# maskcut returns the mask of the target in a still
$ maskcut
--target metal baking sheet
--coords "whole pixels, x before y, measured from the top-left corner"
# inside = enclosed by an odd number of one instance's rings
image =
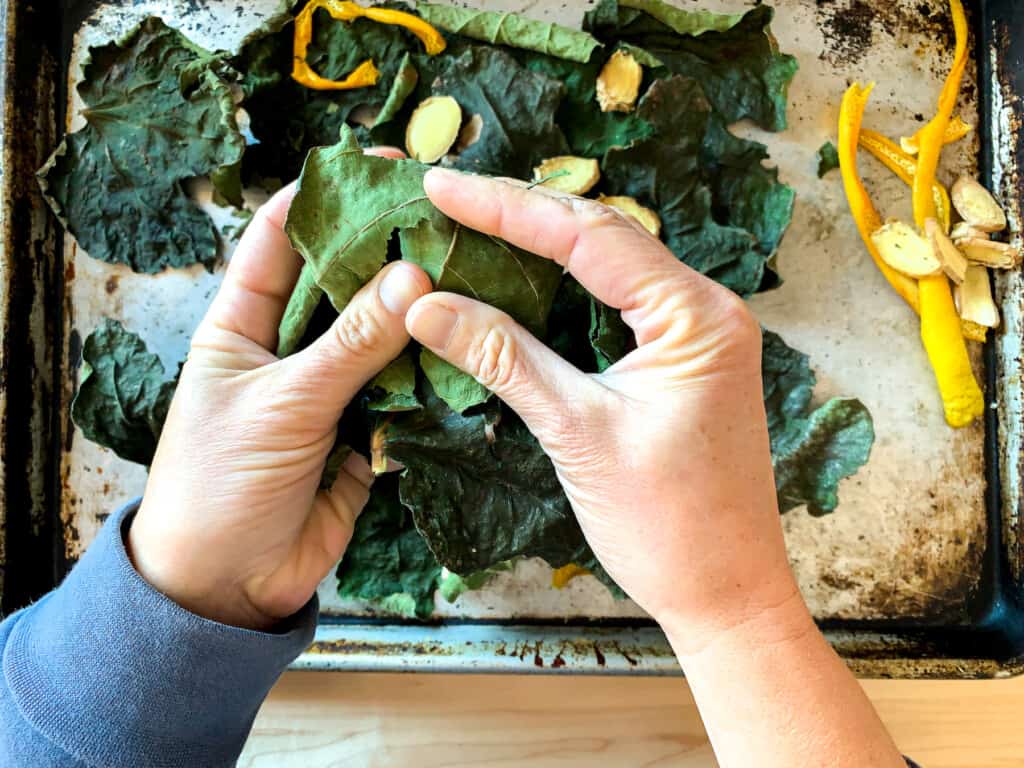
[[[783,287],[755,297],[750,304],[763,323],[809,355],[820,380],[815,396],[852,395],[864,401],[874,416],[877,437],[870,463],[840,486],[841,505],[834,514],[817,519],[798,509],[783,516],[789,552],[804,596],[840,651],[862,674],[996,675],[1015,669],[1016,641],[1010,632],[1020,561],[1017,521],[1022,410],[1019,373],[1022,289],[1019,274],[999,278],[1005,328],[974,362],[988,381],[991,410],[987,421],[957,432],[946,427],[913,316],[887,286],[864,251],[846,207],[837,172],[818,180],[814,153],[825,140],[834,140],[839,97],[851,80],[878,81],[864,123],[892,136],[909,135],[930,115],[948,65],[953,40],[944,0],[836,0],[778,0],[773,28],[783,50],[797,56],[801,67],[789,91],[789,130],[775,135],[741,123],[733,130],[766,143],[783,179],[798,191],[794,219],[777,259]],[[338,601],[331,577],[320,587],[323,615],[316,644],[296,665],[319,668],[665,673],[677,670],[664,640],[632,602],[615,600],[591,578],[578,578],[562,591],[549,588],[551,570],[540,561],[530,561],[450,605],[438,598],[435,624],[426,626],[375,615],[359,604]],[[60,430],[58,565],[73,563],[112,509],[142,492],[145,471],[86,441],[65,417],[76,382],[80,342],[103,316],[113,316],[141,335],[172,370],[221,278],[197,268],[145,276],[92,260],[68,237],[63,241],[58,337],[63,338],[54,426]],[[968,72],[959,111],[980,130],[944,153],[942,175],[947,182],[963,171],[988,173],[1006,202],[1018,199],[1017,130],[1010,48],[1001,3],[988,3],[972,11],[979,52]],[[68,131],[78,126],[74,86],[86,47],[121,33],[145,15],[157,14],[206,47],[231,49],[279,3],[261,0],[246,3],[184,0],[89,3],[69,16],[59,60],[67,79],[54,101]],[[868,158],[861,170],[883,215],[908,215],[907,193],[901,182]],[[578,25],[585,7],[544,0],[496,0],[470,4]],[[706,0],[700,8],[743,11],[749,2]],[[196,184],[194,195],[208,200],[208,190]],[[1021,219],[1014,208],[1010,218],[1017,233]],[[225,225],[224,212],[208,208]]]

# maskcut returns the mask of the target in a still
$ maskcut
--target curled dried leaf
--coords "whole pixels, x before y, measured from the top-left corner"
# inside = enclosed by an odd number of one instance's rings
[[[421,102],[411,116],[406,131],[406,149],[411,158],[424,163],[434,163],[446,155],[458,137],[462,120],[461,108],[456,100],[450,96],[432,96]]]
[[[643,75],[642,67],[631,53],[620,49],[615,52],[604,65],[596,81],[596,96],[602,112],[632,112],[636,104]]]
[[[871,234],[871,239],[883,260],[894,269],[910,277],[928,277],[942,272],[942,264],[935,254],[930,243],[912,226],[899,220],[891,220]]]
[[[1007,223],[1004,211],[988,190],[983,187],[977,180],[965,175],[959,178],[952,187],[951,194],[953,205],[964,220],[972,227],[987,232],[998,232],[1006,229]]]
[[[573,156],[557,156],[545,160],[534,168],[534,180],[551,189],[573,195],[584,195],[594,187],[600,179],[600,167],[596,159]]]
[[[611,196],[599,195],[598,201],[615,209],[633,218],[655,237],[659,236],[661,228],[661,221],[657,214],[652,210],[639,204],[635,198],[627,196]]]

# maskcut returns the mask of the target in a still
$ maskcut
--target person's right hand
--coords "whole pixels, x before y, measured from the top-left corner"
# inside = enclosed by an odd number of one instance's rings
[[[556,195],[497,180],[435,169],[426,174],[425,189],[437,208],[466,226],[501,238],[561,264],[601,301],[622,311],[623,319],[635,332],[639,348],[600,375],[586,375],[556,355],[501,311],[459,295],[437,292],[418,299],[407,316],[407,328],[414,338],[491,389],[520,415],[551,458],[590,545],[615,582],[659,622],[685,626],[687,641],[697,648],[723,630],[752,621],[783,606],[795,605],[798,626],[806,615],[786,558],[774,486],[760,372],[760,329],[742,301],[731,292],[680,263],[664,245],[625,217],[594,201]]]

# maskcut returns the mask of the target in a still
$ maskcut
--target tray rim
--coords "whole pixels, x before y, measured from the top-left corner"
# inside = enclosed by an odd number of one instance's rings
[[[3,66],[3,222],[0,231],[0,321],[3,331],[0,377],[0,419],[7,427],[0,436],[0,540],[20,556],[0,564],[0,606],[5,613],[31,601],[60,581],[64,569],[59,523],[60,469],[53,455],[60,456],[62,371],[71,361],[61,359],[63,301],[63,248],[54,223],[38,193],[34,175],[63,125],[70,32],[98,0],[62,0],[64,28],[46,30],[53,11],[45,0],[0,0],[0,15],[8,32],[0,41],[0,62]],[[682,674],[663,636],[651,621],[500,622],[460,620],[424,624],[391,620],[327,620],[318,625],[315,643],[291,667],[317,670],[664,675]],[[1024,610],[1021,605],[1024,546],[1019,528],[1020,488],[1001,488],[1000,477],[1022,477],[1024,455],[1004,438],[1008,434],[1024,435],[1024,422],[991,407],[985,417],[987,549],[979,608],[969,625],[949,626],[908,622],[826,622],[821,625],[828,639],[856,673],[863,677],[949,678],[1004,677],[1024,673]],[[1024,132],[1011,121],[1008,137],[996,112],[994,89],[1010,100],[1024,99],[1024,72],[1016,80],[1000,70],[1002,62],[1024,59],[1024,39],[1011,39],[1004,30],[1024,27],[1024,11],[1011,0],[987,0],[974,7],[975,57],[979,66],[981,170],[988,182],[999,181],[1017,208],[1015,221],[1021,222],[1019,202],[1024,186],[1017,173],[1024,151]],[[986,402],[1021,402],[1021,383],[1004,374],[1010,361],[990,342],[985,346]],[[42,349],[42,358],[28,369],[39,395],[20,417],[3,397],[20,372],[9,362]],[[1010,147],[1012,167],[997,170],[996,141]],[[20,205],[33,212],[33,227],[18,226],[11,214]],[[24,255],[38,251],[47,257],[35,270],[24,270]],[[33,99],[36,109],[12,108],[11,94]],[[510,654],[510,638],[537,650]],[[10,301],[24,291],[35,297],[26,307]],[[28,128],[37,131],[34,142],[24,141]],[[552,666],[560,651],[564,664]],[[49,73],[51,87],[40,87]],[[10,510],[24,509],[15,519]]]

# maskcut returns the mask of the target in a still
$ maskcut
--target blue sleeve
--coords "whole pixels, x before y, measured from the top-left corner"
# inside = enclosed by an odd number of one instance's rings
[[[0,624],[2,671],[0,682],[0,766],[112,768],[126,766],[209,768],[234,765],[260,705],[283,670],[312,641],[318,606],[315,598],[274,632],[256,632],[224,625],[193,615],[154,589],[136,573],[125,551],[123,534],[136,506],[130,506],[112,517],[60,587]]]

